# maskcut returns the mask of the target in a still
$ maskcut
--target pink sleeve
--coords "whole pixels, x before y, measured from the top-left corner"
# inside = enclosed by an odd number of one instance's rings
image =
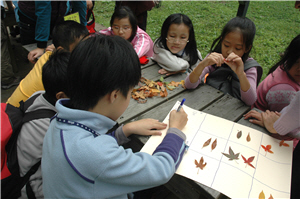
[[[153,42],[149,35],[144,31],[142,29],[138,28],[136,35],[132,41],[133,42],[131,42],[139,58],[145,55],[148,57],[152,57],[153,55]]]
[[[195,89],[201,82],[201,81],[206,74],[209,73],[213,72],[216,69],[212,66],[208,66],[204,68],[201,75],[200,76],[197,82],[193,83],[190,82],[189,77],[190,74],[186,77],[185,82],[185,87],[188,89]]]
[[[291,102],[290,105],[285,108],[281,111],[281,115],[279,119],[275,122],[273,126],[277,133],[281,135],[285,135],[290,132],[293,131],[293,135],[289,135],[292,137],[299,137],[300,135],[296,136],[297,132],[299,135],[300,127],[300,92],[299,90],[296,94],[296,95]]]
[[[269,89],[266,95],[266,100],[268,105],[268,109],[272,111],[276,111],[280,112],[284,107],[288,106],[291,102],[291,101],[296,94],[297,90],[292,86],[288,84],[277,84]]]
[[[98,31],[101,33],[99,34],[108,35],[113,35],[112,30],[111,32],[111,27]]]
[[[257,86],[257,71],[256,67],[251,67],[251,68],[246,71],[245,70],[246,76],[250,84],[250,89],[249,89],[245,92],[240,89],[241,96],[241,100],[247,105],[250,106],[254,104],[257,98],[256,88]]]

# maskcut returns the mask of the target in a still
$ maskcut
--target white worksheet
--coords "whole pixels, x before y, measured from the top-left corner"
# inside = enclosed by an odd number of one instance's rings
[[[182,131],[187,135],[186,143],[189,147],[185,153],[176,173],[208,186],[226,195],[231,198],[258,198],[263,194],[267,199],[271,196],[274,198],[290,198],[291,177],[292,165],[293,142],[279,140],[272,137],[257,130],[199,111],[195,110],[183,105],[184,110],[188,115],[188,122],[186,126]],[[163,139],[167,130],[164,130],[162,136],[152,136],[140,151],[152,154]],[[180,104],[179,100],[172,109],[177,109]],[[168,124],[169,114],[163,122]]]

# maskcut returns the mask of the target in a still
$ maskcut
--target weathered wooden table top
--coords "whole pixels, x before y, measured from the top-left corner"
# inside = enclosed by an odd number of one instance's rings
[[[243,103],[243,102],[208,85],[200,85],[195,89],[189,90],[179,86],[172,91],[168,90],[168,96],[163,98],[159,96],[148,98],[146,103],[142,104],[131,98],[130,103],[127,109],[124,113],[117,121],[122,124],[146,118],[152,118],[160,120],[158,121],[163,121],[171,109],[177,101],[181,101],[184,97],[186,100],[185,105],[197,110],[216,116],[253,128],[268,134],[268,132],[263,128],[253,124],[248,121],[243,119],[243,115],[248,112],[251,108]],[[185,199],[189,198],[193,199],[196,198],[200,198],[200,194],[204,195],[208,198],[220,198],[225,196],[223,194],[202,184],[176,174],[175,174],[165,186],[179,198]],[[157,81],[163,76],[157,72],[161,68],[151,60],[147,65],[142,66],[142,77],[150,80]],[[177,75],[165,76],[163,75],[164,80],[170,82],[172,81],[179,82],[186,79],[187,74],[175,74]],[[144,143],[150,138],[146,136],[138,136],[140,140]]]

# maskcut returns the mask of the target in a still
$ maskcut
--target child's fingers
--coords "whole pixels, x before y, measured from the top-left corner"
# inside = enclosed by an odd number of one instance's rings
[[[152,129],[162,130],[166,128],[167,126],[167,124],[159,122],[157,122],[152,125],[153,126]]]
[[[246,119],[250,117],[251,117],[251,115],[256,113],[258,111],[252,110],[249,111],[249,112],[243,115],[244,117],[244,119]]]
[[[153,130],[149,131],[148,135],[157,135],[161,136],[162,135],[161,131],[156,130]]]

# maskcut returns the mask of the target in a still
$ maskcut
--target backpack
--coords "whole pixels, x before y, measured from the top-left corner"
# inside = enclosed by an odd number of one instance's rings
[[[216,70],[211,73],[206,77],[206,81],[205,83],[221,91],[226,94],[227,93],[236,98],[241,99],[240,90],[240,83],[238,78],[234,71],[227,65],[223,63],[222,67],[217,67]],[[257,87],[259,83],[262,76],[262,72],[263,72],[262,68],[258,63],[257,61],[253,60],[247,60],[244,65],[244,72],[252,67],[256,67],[257,71]]]
[[[56,114],[56,112],[52,110],[48,109],[40,109],[33,111],[25,113],[28,108],[40,94],[37,94],[28,99],[26,102],[20,101],[20,107],[15,107],[10,104],[1,103],[1,194],[2,198],[11,198],[9,199],[18,198],[21,196],[21,190],[26,184],[26,190],[28,198],[35,198],[35,196],[30,185],[29,180],[30,176],[34,174],[38,169],[41,163],[41,160],[31,167],[31,169],[21,178],[20,174],[17,153],[17,144],[18,136],[20,132],[22,125],[27,122],[37,119],[46,118],[50,118]]]
[[[86,21],[87,19],[87,24],[86,26],[90,34],[94,33],[96,32],[95,27],[95,18],[93,10],[87,10]],[[91,20],[90,18],[91,16]]]

